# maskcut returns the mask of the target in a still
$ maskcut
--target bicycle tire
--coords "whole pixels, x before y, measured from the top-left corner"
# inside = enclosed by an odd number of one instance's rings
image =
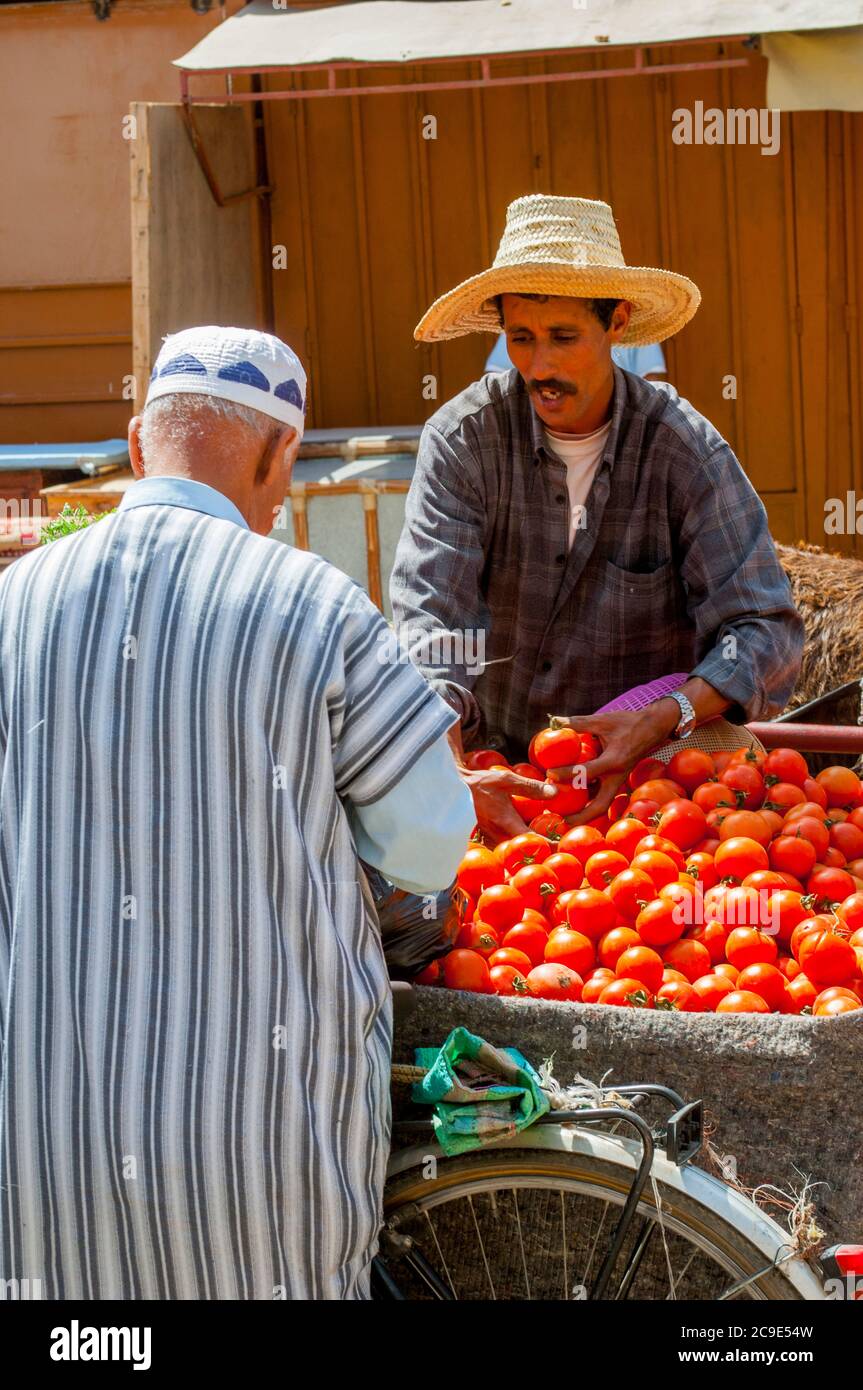
[[[394,1221],[400,1212],[429,1209],[473,1192],[488,1191],[488,1182],[498,1183],[502,1192],[509,1188],[513,1179],[532,1179],[524,1186],[563,1184],[617,1207],[622,1206],[632,1181],[632,1168],[588,1154],[524,1145],[520,1147],[493,1148],[456,1158],[438,1158],[436,1177],[426,1179],[418,1166],[393,1176],[387,1184],[384,1202],[386,1222]],[[763,1252],[734,1225],[727,1222],[709,1207],[656,1178],[665,1229],[700,1249],[728,1275],[728,1285],[748,1278],[766,1265]],[[742,1297],[770,1301],[796,1301],[806,1297],[817,1297],[815,1276],[810,1270],[813,1291],[804,1295],[782,1268],[776,1266],[743,1291]],[[653,1187],[649,1181],[638,1203],[636,1218],[657,1218]]]

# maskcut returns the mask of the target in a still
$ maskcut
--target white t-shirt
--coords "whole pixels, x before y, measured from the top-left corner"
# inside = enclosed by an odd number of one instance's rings
[[[567,472],[567,485],[570,507],[569,548],[573,543],[579,525],[583,525],[584,508],[596,470],[600,461],[611,425],[611,419],[596,430],[586,435],[559,435],[545,428],[544,433],[546,446],[565,464]]]

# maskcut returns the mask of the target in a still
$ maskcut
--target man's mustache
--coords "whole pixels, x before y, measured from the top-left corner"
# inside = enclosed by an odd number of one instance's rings
[[[536,379],[532,379],[529,383],[529,390],[537,392],[544,389],[551,389],[556,390],[562,394],[570,394],[575,395],[578,389],[569,383],[556,379],[547,379],[540,381]]]

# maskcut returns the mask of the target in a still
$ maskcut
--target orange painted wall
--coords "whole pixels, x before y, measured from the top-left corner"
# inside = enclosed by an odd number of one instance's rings
[[[180,81],[172,63],[220,22],[218,6],[206,15],[195,14],[187,0],[116,0],[110,19],[98,22],[89,3],[72,0],[63,4],[0,6],[0,348],[0,442],[48,442],[124,434],[131,407],[122,397],[124,375],[131,372],[129,149],[122,122],[132,100],[177,100]],[[225,15],[240,9],[240,0],[227,0]]]

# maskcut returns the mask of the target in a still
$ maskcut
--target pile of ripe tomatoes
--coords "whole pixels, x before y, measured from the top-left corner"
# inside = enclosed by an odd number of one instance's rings
[[[605,816],[572,829],[563,818],[587,804],[589,791],[565,783],[552,802],[513,797],[530,829],[491,848],[472,840],[457,873],[463,901],[459,934],[452,950],[417,977],[417,983],[499,995],[695,1012],[837,1015],[863,1008],[863,783],[851,769],[835,765],[812,777],[803,755],[791,749],[718,752],[681,748],[667,765],[649,757],[637,765]],[[532,740],[529,762],[513,769],[541,781],[550,770],[587,762],[598,751],[592,735],[549,728]],[[506,765],[500,755],[489,750],[471,756],[475,766]]]

